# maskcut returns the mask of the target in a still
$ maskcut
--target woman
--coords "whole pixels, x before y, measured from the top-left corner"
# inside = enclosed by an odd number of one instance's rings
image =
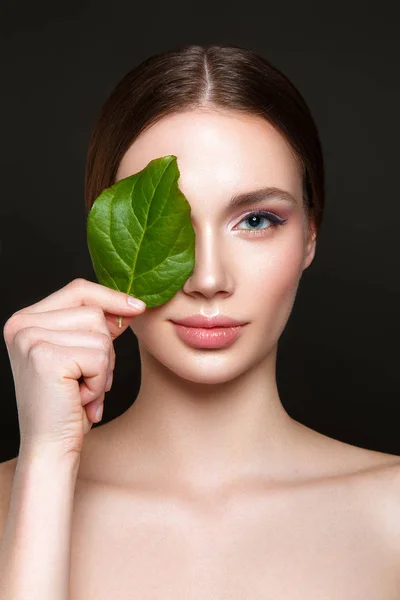
[[[316,127],[306,104],[293,84],[264,58],[239,46],[187,46],[150,57],[124,77],[105,103],[92,134],[86,169],[86,202],[88,210],[104,188],[144,168],[153,158],[176,154],[180,171],[179,186],[188,200],[196,236],[196,259],[193,273],[171,301],[138,314],[127,322],[138,338],[143,379],[137,399],[123,415],[87,433],[77,470],[72,519],[63,521],[64,549],[71,547],[70,598],[207,599],[356,599],[393,600],[400,597],[400,457],[355,447],[320,434],[291,419],[281,404],[275,376],[278,341],[292,310],[301,276],[314,257],[324,209],[324,177],[322,151]],[[229,337],[229,328],[196,333],[177,322],[194,315],[211,327],[222,317],[236,320],[241,326]],[[65,590],[65,555],[49,590]],[[114,339],[117,316],[106,320]],[[92,420],[104,394],[88,415]]]

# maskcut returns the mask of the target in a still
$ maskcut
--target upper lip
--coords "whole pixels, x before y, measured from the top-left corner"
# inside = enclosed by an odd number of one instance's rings
[[[223,315],[218,315],[211,317],[207,317],[202,315],[196,314],[185,318],[179,319],[173,319],[174,323],[180,324],[191,327],[207,328],[220,327],[231,327],[235,326],[244,325],[245,323],[228,317]]]

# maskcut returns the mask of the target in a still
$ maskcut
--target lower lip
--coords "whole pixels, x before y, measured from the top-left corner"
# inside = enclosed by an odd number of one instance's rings
[[[173,322],[178,334],[181,339],[190,345],[197,348],[218,348],[226,346],[233,342],[237,337],[243,325],[232,327],[199,328],[185,326]]]

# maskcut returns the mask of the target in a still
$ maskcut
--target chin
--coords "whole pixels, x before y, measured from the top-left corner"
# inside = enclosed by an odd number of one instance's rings
[[[153,332],[149,329],[142,335],[137,335],[142,367],[142,373],[156,374],[157,369],[166,370],[168,375],[172,375],[193,383],[200,384],[216,385],[230,382],[257,366],[261,362],[268,360],[276,346],[276,341],[267,341],[265,336],[259,335],[259,329],[247,330],[247,335],[238,338],[231,344],[225,347],[216,349],[209,348],[203,349],[194,348],[187,345],[175,335],[171,336],[171,329],[164,328],[164,334],[160,334],[160,327],[158,323]],[[258,331],[257,340],[253,337]]]

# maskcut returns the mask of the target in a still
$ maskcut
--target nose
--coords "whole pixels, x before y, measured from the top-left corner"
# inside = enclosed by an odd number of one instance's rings
[[[186,281],[183,287],[183,291],[190,295],[200,295],[210,299],[217,294],[223,294],[228,295],[232,293],[232,279],[229,269],[229,258],[223,246],[223,241],[219,235],[208,226],[203,232],[199,233],[196,230],[195,243],[195,262],[194,269],[190,277]]]

